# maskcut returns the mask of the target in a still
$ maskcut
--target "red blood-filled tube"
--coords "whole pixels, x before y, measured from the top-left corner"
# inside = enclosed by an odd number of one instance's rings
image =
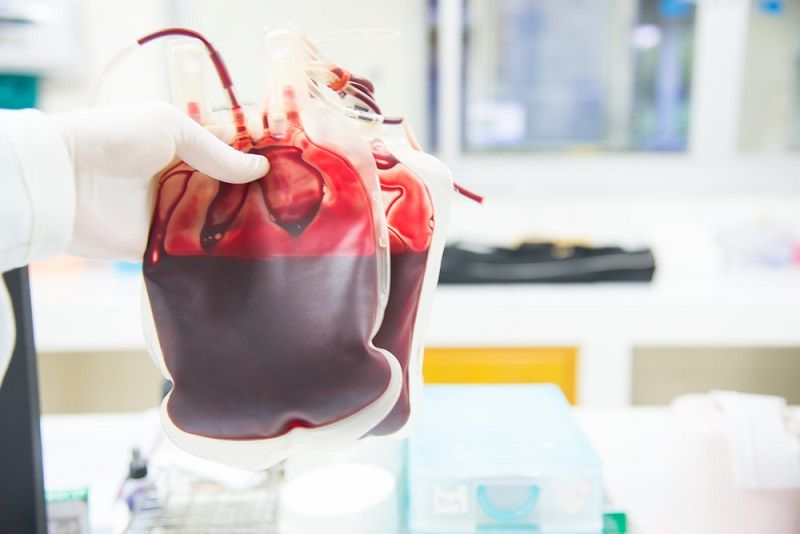
[[[136,41],[140,46],[161,38],[178,36],[192,38],[200,41],[207,48],[208,52],[230,104],[236,128],[236,147],[243,150],[252,145],[246,126],[246,120],[240,104],[236,95],[232,80],[223,59],[212,43],[204,36],[198,32],[184,28],[168,28],[144,36]]]
[[[373,113],[381,114],[381,111],[374,99],[374,86],[371,81],[363,77],[357,76],[342,68],[337,66],[330,71],[337,77],[333,82],[328,83],[328,87],[337,92],[342,92],[364,103]],[[454,182],[453,186],[454,190],[463,196],[480,204],[484,203],[484,197]],[[403,117],[388,117],[384,116],[382,122],[386,124],[394,125],[403,123]],[[412,144],[416,144],[415,140]]]

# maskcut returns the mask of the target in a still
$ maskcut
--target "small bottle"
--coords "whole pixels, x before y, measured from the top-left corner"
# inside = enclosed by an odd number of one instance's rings
[[[152,486],[148,476],[147,462],[142,456],[139,448],[133,448],[132,450],[128,476],[123,485],[120,491],[119,500],[125,503],[130,511],[134,511],[140,508],[139,504],[144,500]]]
[[[121,534],[128,532],[134,521],[136,513],[144,509],[151,507],[152,503],[147,503],[155,488],[148,476],[147,464],[138,448],[134,448],[131,452],[128,475],[121,486],[117,498],[110,512],[111,534]]]

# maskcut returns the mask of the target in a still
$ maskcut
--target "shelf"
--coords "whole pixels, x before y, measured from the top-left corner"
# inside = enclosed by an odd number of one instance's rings
[[[789,271],[724,277],[678,283],[570,285],[444,286],[438,288],[427,338],[429,346],[448,347],[483,346],[579,346],[587,341],[611,338],[635,345],[800,346],[800,272]],[[37,347],[43,352],[140,350],[144,348],[140,314],[142,279],[136,274],[105,269],[88,269],[65,273],[33,273],[32,293]]]
[[[142,290],[142,279],[138,274],[116,271],[109,268],[78,269],[67,273],[49,272],[41,273],[34,271],[31,277],[31,287],[35,341],[39,352],[119,351],[140,350],[145,349],[140,309]]]
[[[439,286],[428,337],[429,346],[501,345],[508,346],[551,345],[579,345],[587,340],[612,338],[636,345],[719,345],[746,345],[763,346],[800,345],[800,271],[792,271],[720,277],[648,284],[601,284],[478,286]]]
[[[462,286],[439,286],[427,335],[427,346],[452,349],[475,347],[577,347],[576,401],[581,404],[622,406],[630,403],[634,347],[641,346],[800,347],[800,271],[782,271],[685,279],[665,278],[649,284]],[[113,352],[145,349],[140,310],[142,283],[140,275],[103,269],[67,273],[34,273],[32,287],[35,336],[40,353],[88,351]]]

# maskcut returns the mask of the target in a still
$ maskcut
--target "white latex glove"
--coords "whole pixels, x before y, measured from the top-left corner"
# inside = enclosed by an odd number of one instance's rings
[[[92,258],[140,261],[146,246],[157,182],[154,177],[174,162],[181,159],[209,176],[231,183],[244,183],[263,177],[270,167],[264,156],[244,154],[230,147],[171,105],[164,103],[148,103],[74,111],[53,116],[66,142],[74,166],[77,196],[74,234],[67,253]]]

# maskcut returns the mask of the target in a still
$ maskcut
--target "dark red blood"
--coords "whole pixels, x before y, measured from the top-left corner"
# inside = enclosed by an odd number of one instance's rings
[[[369,195],[354,168],[336,153],[313,144],[299,128],[290,128],[280,142],[268,137],[252,148],[250,152],[265,155],[271,160],[270,172],[263,178],[248,184],[223,184],[182,163],[166,172],[161,181],[148,251],[157,255],[161,253],[157,244],[168,254],[185,255],[202,255],[209,254],[234,257],[263,258],[278,256],[361,255],[374,255],[376,249]],[[273,197],[278,213],[271,212],[266,196],[270,196],[271,184],[297,184],[298,194],[289,193],[298,205],[293,205],[282,192]],[[293,222],[305,224],[298,234],[290,233],[285,226]],[[203,243],[208,236],[214,238],[214,243],[209,246]],[[300,148],[301,152],[287,152],[286,147]],[[316,191],[321,191],[321,200],[315,199]],[[316,185],[321,177],[322,186]]]
[[[391,255],[391,289],[382,325],[374,340],[374,344],[391,352],[398,360],[403,371],[403,387],[396,405],[386,418],[369,433],[373,435],[383,435],[390,434],[400,429],[407,422],[410,413],[409,392],[409,360],[417,355],[411,353],[411,345],[428,254],[427,250],[423,252],[402,252]]]
[[[393,156],[382,143],[373,143],[372,152],[377,164],[390,237],[390,248],[392,253],[427,251],[430,246],[433,229],[434,217],[430,194],[425,185],[412,171]]]
[[[295,147],[275,147],[267,150],[265,154],[269,159],[271,170],[262,181],[261,185],[268,210],[275,218],[275,222],[295,236],[303,231],[313,219],[319,209],[323,194],[323,180],[321,174],[313,167],[302,160],[302,151]]]
[[[374,324],[375,256],[322,256],[310,258],[289,258],[249,259],[208,256],[195,257],[167,255],[156,264],[146,267],[147,287],[163,353],[174,384],[168,407],[170,418],[182,430],[209,437],[243,439],[277,437],[296,427],[318,427],[352,414],[376,400],[389,384],[390,371],[383,356],[367,344]]]
[[[265,178],[243,185],[222,184],[182,163],[162,177],[144,265],[145,282],[164,359],[174,384],[167,408],[172,421],[184,431],[215,438],[246,439],[277,437],[294,428],[325,426],[359,411],[380,397],[388,386],[391,370],[383,355],[370,345],[378,301],[378,267],[370,196],[355,169],[338,154],[313,144],[298,127],[291,127],[282,139],[264,138],[250,151],[268,156],[272,167]]]
[[[226,232],[240,211],[247,197],[248,188],[221,182],[218,187],[218,191],[207,211],[205,223],[201,231],[201,246],[206,250],[213,248]]]
[[[412,341],[426,265],[433,232],[434,215],[430,194],[424,183],[380,142],[373,142],[372,152],[378,168],[389,230],[391,257],[391,287],[382,325],[374,340],[374,344],[391,352],[399,360],[403,373],[403,387],[396,405],[386,418],[369,433],[372,435],[386,435],[401,429],[410,416],[409,389],[409,361],[418,355],[412,353]]]

